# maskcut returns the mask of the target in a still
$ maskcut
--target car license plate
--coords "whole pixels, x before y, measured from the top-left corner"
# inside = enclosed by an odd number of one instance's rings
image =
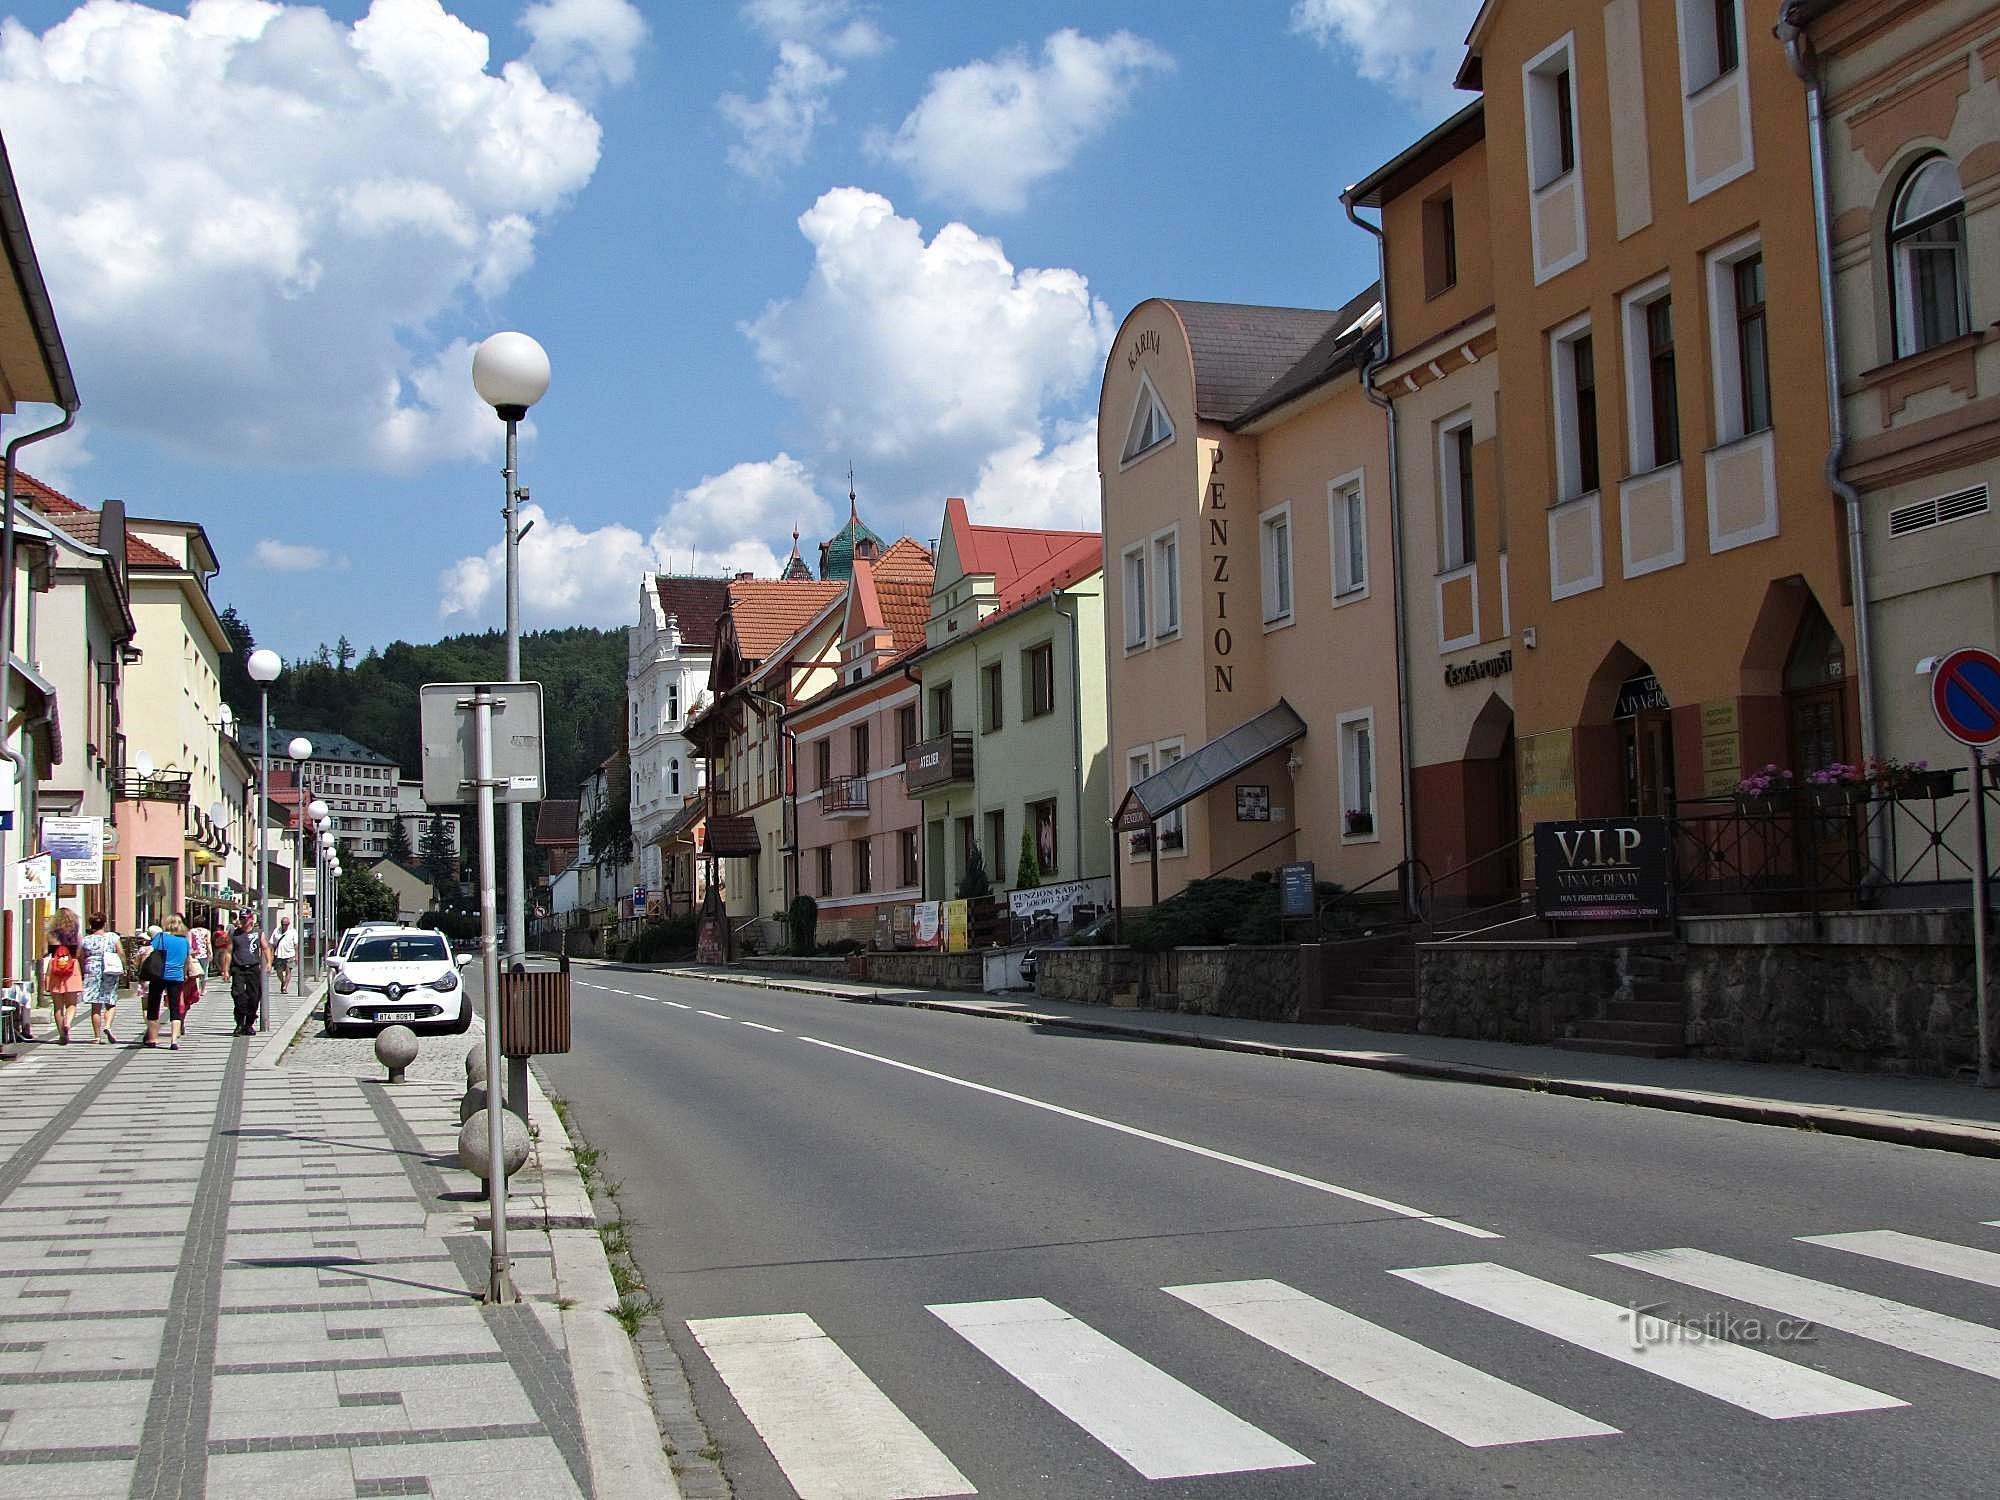
[[[385,1023],[407,1022],[415,1020],[415,1011],[383,1011],[377,1013],[375,1017],[377,1021]]]

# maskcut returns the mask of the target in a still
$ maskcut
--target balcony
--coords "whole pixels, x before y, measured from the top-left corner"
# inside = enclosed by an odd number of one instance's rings
[[[971,732],[959,731],[946,733],[912,745],[905,759],[905,790],[912,796],[973,779],[973,746]]]
[[[144,800],[170,802],[186,805],[190,801],[192,772],[175,770],[155,771],[146,774],[127,768],[116,775],[113,784],[113,796],[120,800]]]
[[[822,788],[819,807],[823,816],[834,817],[865,816],[869,811],[869,782],[865,776],[840,776],[831,778]]]

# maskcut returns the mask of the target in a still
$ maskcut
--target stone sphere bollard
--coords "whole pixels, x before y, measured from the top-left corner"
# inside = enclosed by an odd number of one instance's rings
[[[487,1065],[483,1041],[470,1046],[466,1055],[465,1064],[468,1088],[483,1088],[487,1075]]]
[[[388,1071],[387,1083],[403,1082],[405,1070],[418,1056],[418,1042],[414,1033],[409,1027],[399,1024],[386,1027],[375,1038],[374,1049],[377,1059]]]
[[[485,1181],[490,1180],[488,1148],[488,1114],[482,1106],[462,1124],[458,1139],[458,1152],[461,1165]],[[502,1111],[505,1173],[511,1178],[525,1162],[529,1154],[530,1140],[526,1125],[510,1111]]]

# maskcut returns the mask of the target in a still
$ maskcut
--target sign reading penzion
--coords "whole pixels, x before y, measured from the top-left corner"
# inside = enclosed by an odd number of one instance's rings
[[[1536,823],[1533,830],[1537,916],[1553,920],[1643,920],[1670,915],[1672,903],[1671,864],[1667,819],[1655,816]]]

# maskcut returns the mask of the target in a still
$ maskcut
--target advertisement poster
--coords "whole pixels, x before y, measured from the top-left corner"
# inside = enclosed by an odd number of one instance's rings
[[[906,949],[916,946],[915,939],[914,906],[903,904],[891,908],[891,948]]]
[[[15,885],[18,898],[25,901],[44,900],[53,897],[53,878],[52,861],[46,854],[19,861],[15,865]]]
[[[47,816],[41,820],[41,853],[60,862],[59,882],[63,884],[98,885],[103,881],[102,861],[104,838],[104,819],[94,816],[63,817]]]
[[[921,902],[914,905],[912,917],[912,946],[920,950],[936,950],[942,946],[942,902]]]
[[[1089,919],[1110,904],[1110,881],[1101,878],[1057,883],[1013,891],[1008,894],[1009,943],[1019,943],[1056,938],[1069,931],[1079,918]]]
[[[1601,920],[1649,919],[1670,916],[1672,909],[1671,855],[1667,819],[1655,815],[1625,818],[1538,822],[1533,828],[1537,915],[1546,919]]]
[[[947,953],[964,953],[970,949],[969,903],[963,899],[941,903],[943,910],[944,948]]]

